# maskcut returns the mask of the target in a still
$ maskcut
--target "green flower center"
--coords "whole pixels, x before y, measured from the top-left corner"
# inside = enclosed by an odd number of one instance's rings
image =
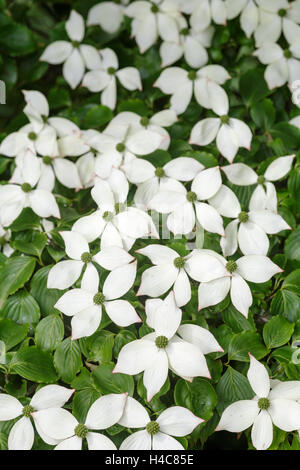
[[[51,165],[52,161],[51,157],[47,156],[44,156],[43,159],[43,163],[47,165]]]
[[[114,216],[115,215],[111,212],[107,211],[105,212],[104,212],[103,216],[102,216],[105,221],[107,222],[111,222],[113,220]]]
[[[31,131],[28,135],[28,137],[30,140],[35,141],[37,138],[38,137],[36,133],[32,132]]]
[[[284,52],[284,57],[287,58],[287,59],[292,57],[292,54],[290,50],[289,49],[285,49]]]
[[[83,424],[79,424],[75,427],[74,432],[77,437],[84,439],[87,435],[89,431],[87,427]]]
[[[151,10],[153,13],[158,13],[159,11],[159,9],[157,5],[153,4],[152,3]]]
[[[123,143],[118,143],[116,146],[116,150],[119,152],[123,152],[125,149],[125,144]]]
[[[30,417],[32,412],[34,412],[34,408],[30,405],[26,405],[26,407],[25,405],[22,411],[23,416],[28,418]]]
[[[188,72],[188,79],[192,81],[193,81],[197,78],[197,74],[196,71],[192,70]]]
[[[103,293],[101,292],[99,292],[94,296],[93,301],[95,305],[103,305],[105,301],[105,297]]]
[[[116,71],[117,70],[113,67],[109,67],[107,70],[107,73],[111,75],[114,75]]]
[[[174,259],[174,266],[179,269],[184,267],[185,263],[185,258],[183,257],[178,257]]]
[[[158,178],[161,178],[165,176],[165,172],[163,168],[162,167],[158,167],[157,169],[156,167],[155,174]]]
[[[146,430],[150,435],[154,435],[158,433],[160,429],[160,428],[159,424],[155,421],[150,421],[146,426]]]
[[[119,202],[114,205],[114,206],[116,213],[119,213],[124,211],[126,207],[127,206],[123,203]]]
[[[30,192],[32,189],[31,185],[28,183],[23,183],[21,187],[22,191],[26,193]]]
[[[41,115],[41,117],[44,123],[47,123],[48,119],[48,116],[44,115]]]
[[[265,183],[265,179],[264,175],[260,175],[259,177],[258,175],[257,183],[259,184],[263,184]]]
[[[92,148],[90,148],[90,150],[94,155],[95,157],[98,153],[98,151],[96,149]]]
[[[74,48],[78,48],[80,44],[80,42],[78,41],[72,41],[72,45]]]
[[[226,265],[226,268],[229,273],[233,273],[237,268],[237,265],[235,261],[231,260],[232,261],[228,261]]]
[[[88,252],[84,252],[81,256],[81,261],[83,261],[85,263],[90,263],[92,260],[92,255]]]
[[[180,31],[180,35],[184,35],[185,36],[189,34],[189,28],[186,27],[186,28],[181,29]]]
[[[141,118],[140,123],[141,125],[145,127],[149,125],[149,118],[145,116]]]
[[[222,115],[220,118],[222,124],[228,124],[229,122],[229,116],[227,115]]]
[[[287,10],[285,9],[279,9],[278,14],[281,18],[282,17],[286,16],[287,12]]]
[[[270,400],[267,398],[260,398],[258,401],[258,407],[262,410],[267,410],[270,406]]]
[[[238,220],[242,223],[244,223],[248,221],[249,217],[247,212],[243,211],[241,212],[240,212],[238,216]]]
[[[168,343],[168,338],[164,336],[158,336],[155,341],[155,344],[159,349],[163,349],[167,347]]]
[[[195,202],[197,200],[197,196],[195,192],[191,191],[189,191],[186,195],[186,199],[190,202]]]

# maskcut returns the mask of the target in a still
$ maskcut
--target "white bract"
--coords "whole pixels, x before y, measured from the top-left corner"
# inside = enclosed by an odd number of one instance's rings
[[[117,32],[123,20],[124,13],[124,9],[123,5],[119,5],[111,1],[105,1],[96,5],[95,5],[89,10],[87,20],[87,26],[99,25],[104,31],[112,34]]]
[[[167,226],[169,230],[175,234],[187,234],[193,231],[196,221],[207,231],[224,236],[224,230],[222,218],[214,207],[206,203],[201,202],[214,196],[222,185],[221,176],[219,167],[204,169],[199,165],[199,171],[193,180],[191,187],[191,191],[188,191],[183,184],[176,181],[168,181],[161,185],[159,191],[149,202],[149,207],[163,214],[170,214],[167,219]]]
[[[182,313],[175,303],[174,293],[172,291],[164,301],[157,299],[146,300],[147,324],[155,331],[125,345],[120,351],[114,373],[122,373],[134,375],[144,371],[143,382],[147,392],[147,400],[150,401],[162,388],[168,376],[168,369],[187,380],[192,381],[193,377],[202,376],[211,378],[207,365],[204,354],[216,351],[223,351],[211,333],[207,330],[196,325],[187,324],[180,326]]]
[[[94,67],[83,76],[82,86],[87,87],[92,92],[101,92],[101,104],[107,106],[112,109],[115,109],[117,100],[117,78],[123,87],[131,91],[138,89],[142,90],[141,78],[138,69],[131,67],[126,67],[119,70],[119,66],[118,57],[112,49],[106,48],[101,50],[100,51],[100,67]]]
[[[249,38],[256,29],[258,25],[259,19],[259,12],[258,8],[256,4],[256,0],[225,0],[225,4],[227,13],[227,18],[231,20],[232,19],[240,15],[240,24],[242,29]]]
[[[73,317],[71,322],[72,328],[72,339],[77,339],[86,336],[91,336],[97,329],[100,324],[102,316],[102,309],[105,308],[107,314],[112,321],[120,326],[128,326],[133,323],[141,321],[134,308],[128,301],[119,299],[129,291],[133,284],[136,276],[137,263],[135,261],[129,264],[125,264],[115,268],[109,273],[104,282],[102,291],[99,291],[99,277],[96,269],[90,264],[93,269],[87,269],[84,274],[81,283],[81,288],[72,289],[68,291],[56,302],[55,307],[65,315]],[[101,251],[99,257],[101,262],[105,262],[105,254],[101,260]]]
[[[37,431],[45,442],[49,444],[54,444],[46,429],[44,430],[40,428],[38,420],[36,420],[36,416],[41,412],[47,413],[49,417],[52,417],[56,410],[61,410],[61,408],[70,398],[75,391],[58,385],[47,385],[36,392],[31,399],[28,405],[24,405],[16,398],[7,394],[0,394],[0,421],[6,421],[21,417],[13,426],[10,431],[8,439],[8,450],[31,450],[34,440],[34,428],[31,422],[32,417]]]
[[[220,85],[224,84],[230,77],[224,67],[217,65],[209,65],[201,68],[197,71],[193,70],[188,71],[178,67],[169,67],[162,72],[153,86],[159,88],[163,93],[171,95],[170,106],[177,114],[182,114],[188,106],[194,93],[196,101],[205,108],[211,109],[216,113],[220,115],[227,114],[229,105],[227,94]]]
[[[225,2],[222,0],[190,0],[188,1],[181,1],[181,11],[187,14],[191,14],[190,20],[191,26],[197,31],[202,31],[209,27],[211,24],[213,22],[220,25],[226,25],[226,17],[227,15]]]
[[[242,163],[238,163],[222,167],[222,169],[231,183],[241,186],[245,186],[258,184],[251,196],[251,210],[270,210],[277,213],[277,198],[275,185],[272,183],[285,177],[290,171],[295,155],[281,156],[271,162],[266,169],[263,175],[258,176],[254,170],[247,165]]]
[[[220,242],[222,250],[224,256],[230,256],[234,254],[239,246],[241,252],[245,255],[266,255],[269,248],[269,241],[266,234],[274,234],[287,229],[291,228],[280,215],[268,210],[263,209],[262,205],[259,211],[256,196],[254,205],[251,198],[249,204],[249,212],[242,211],[240,204],[235,194],[226,186],[222,185],[219,191],[208,201],[222,216],[235,219],[226,226],[225,231],[225,237],[221,238]]]
[[[101,67],[99,53],[95,47],[85,44],[81,44],[85,34],[85,25],[83,17],[73,9],[65,25],[66,32],[70,40],[70,42],[62,40],[51,43],[45,50],[40,58],[41,61],[44,61],[54,65],[64,63],[63,68],[63,75],[70,87],[74,89],[78,86],[82,79],[86,68],[93,70]]]
[[[252,400],[241,400],[233,403],[226,408],[221,417],[217,430],[226,430],[232,432],[241,432],[252,426],[251,437],[253,446],[258,450],[265,450],[269,448],[273,440],[273,424],[278,428],[283,430],[289,432],[299,429],[300,425],[300,404],[296,402],[300,399],[300,381],[296,381],[278,382],[270,391],[270,381],[267,369],[258,361],[254,357],[250,355],[250,366],[247,375],[255,396]]]
[[[104,430],[115,424],[122,416],[127,397],[127,394],[108,394],[97,399],[90,407],[84,424],[79,423],[75,417],[67,410],[60,408],[54,408],[52,411],[44,410],[37,412],[32,415],[42,432],[47,433],[56,445],[55,450],[81,450],[83,441],[86,438],[89,450],[116,450],[115,444],[106,436],[92,430]]]
[[[10,230],[5,230],[0,224],[0,248],[4,255],[8,257],[13,253],[14,249],[10,246],[11,232]]]
[[[64,241],[66,253],[72,260],[61,261],[51,268],[48,275],[47,287],[59,289],[63,290],[73,285],[80,276],[83,269],[85,267],[84,277],[88,277],[92,275],[97,276],[97,270],[93,264],[95,262],[104,268],[112,271],[133,261],[135,259],[123,249],[119,247],[107,247],[93,256],[90,252],[88,243],[83,235],[73,230],[69,231],[59,232]]]
[[[197,269],[197,279],[200,283],[198,290],[198,294],[199,310],[220,303],[230,291],[231,301],[235,308],[246,317],[248,316],[248,311],[253,302],[251,291],[246,281],[257,283],[267,282],[273,275],[282,272],[281,268],[271,261],[268,257],[260,255],[247,255],[240,258],[235,261],[232,260],[228,261],[220,255],[213,251],[201,249],[193,251],[189,261],[191,270]]]
[[[118,423],[127,428],[144,428],[144,429],[133,433],[122,442],[119,450],[184,450],[183,445],[171,436],[182,437],[192,432],[203,420],[195,415],[188,409],[178,406],[170,407],[163,411],[155,421],[151,421],[148,412],[138,401],[131,397],[128,397],[126,403],[123,414]]]

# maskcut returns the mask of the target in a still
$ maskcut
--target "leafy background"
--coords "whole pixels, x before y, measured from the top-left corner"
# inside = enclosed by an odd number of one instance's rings
[[[175,403],[187,407],[205,420],[188,438],[180,440],[188,449],[251,449],[248,433],[238,436],[226,432],[214,433],[221,411],[234,400],[252,398],[253,394],[246,378],[249,363],[248,351],[270,368],[271,377],[283,380],[300,380],[300,365],[292,363],[293,341],[300,340],[300,228],[297,224],[300,211],[300,131],[288,123],[300,110],[292,104],[290,92],[286,86],[270,92],[263,78],[264,68],[253,56],[254,41],[246,38],[236,19],[223,26],[216,26],[212,47],[208,50],[211,62],[223,65],[233,77],[224,85],[230,99],[230,115],[246,121],[253,133],[251,152],[241,149],[234,162],[245,162],[261,174],[276,156],[297,153],[297,162],[287,179],[277,184],[279,212],[293,229],[271,237],[269,257],[285,271],[265,284],[250,284],[254,300],[247,320],[232,306],[228,297],[216,306],[197,312],[197,285],[193,287],[192,301],[183,308],[183,319],[202,326],[208,326],[226,352],[207,355],[212,379],[198,378],[189,383],[171,374],[161,391],[147,404],[141,376],[111,375],[116,357],[124,344],[149,332],[149,328],[144,324],[140,327],[117,328],[105,315],[98,331],[90,337],[71,342],[69,319],[52,307],[63,292],[46,288],[47,275],[51,266],[65,256],[63,242],[57,231],[68,229],[81,216],[96,208],[88,189],[76,193],[56,183],[54,192],[60,207],[62,220],[56,222],[50,243],[41,225],[41,220],[28,207],[13,223],[11,245],[16,252],[8,259],[0,252],[0,339],[5,342],[7,351],[6,364],[0,364],[0,390],[15,396],[27,405],[36,388],[43,384],[58,383],[77,388],[72,402],[74,416],[82,422],[90,405],[102,394],[129,391],[154,414]],[[0,79],[5,81],[7,88],[7,104],[0,106],[0,140],[28,122],[22,111],[24,105],[22,89],[38,89],[47,96],[53,114],[69,118],[83,129],[93,128],[101,131],[113,116],[126,109],[147,117],[167,107],[169,99],[152,86],[160,72],[160,59],[157,45],[141,55],[130,37],[130,23],[127,17],[117,34],[109,35],[96,26],[87,29],[85,42],[100,48],[110,46],[118,55],[121,67],[132,65],[139,68],[143,82],[143,91],[130,92],[122,88],[118,89],[118,105],[115,112],[99,104],[99,94],[91,94],[83,87],[71,92],[61,75],[61,66],[51,66],[38,60],[47,43],[66,38],[64,24],[72,7],[85,16],[90,7],[100,1],[0,0]],[[208,167],[226,164],[213,143],[202,151],[196,150],[187,143],[191,128],[197,120],[212,115],[193,100],[186,111],[169,130],[172,140],[168,151],[159,150],[145,157],[159,167],[176,156],[192,156]],[[137,256],[139,269],[134,288],[124,297],[131,301],[140,316],[145,319],[144,300],[135,297],[141,274],[149,265],[142,256]],[[276,429],[271,449],[300,449],[297,437]],[[0,173],[1,185],[8,181],[15,165],[13,160],[0,155]],[[237,195],[245,211],[254,187],[238,187],[227,183]],[[118,446],[128,434],[121,426],[115,425],[107,431]],[[0,423],[0,449],[6,449],[8,434],[13,421]],[[218,236],[205,232],[204,247],[220,251]],[[183,255],[187,252],[185,238],[165,242]],[[51,449],[36,435],[34,449]],[[144,241],[138,240],[131,251],[146,245]],[[92,245],[92,252],[98,249],[99,240]],[[100,284],[106,275],[100,270]],[[184,60],[178,64],[187,69]],[[132,201],[134,187],[129,196]]]

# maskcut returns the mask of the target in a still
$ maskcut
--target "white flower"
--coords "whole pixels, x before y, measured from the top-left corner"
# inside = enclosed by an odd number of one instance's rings
[[[228,106],[223,108],[223,112],[215,112],[221,117],[215,118],[206,118],[196,123],[192,129],[189,143],[196,145],[205,146],[211,143],[216,137],[216,145],[221,154],[231,163],[234,159],[238,151],[239,147],[243,147],[250,151],[252,136],[249,126],[239,119],[231,118],[227,115],[228,111]]]
[[[174,191],[178,190],[180,192],[182,188],[178,181],[190,181],[205,167],[195,159],[187,157],[180,157],[171,160],[162,167],[155,168],[155,167],[151,162],[139,158],[133,159],[128,163],[123,165],[122,168],[130,182],[137,185],[138,187],[134,197],[135,204],[139,207],[146,209],[149,209],[149,204],[156,194],[161,192],[170,190]]]
[[[206,230],[213,233],[217,233],[224,237],[224,231],[223,222],[221,217],[215,208],[201,201],[206,200],[215,195],[221,186],[221,177],[219,167],[212,168],[204,169],[197,174],[192,183],[191,187],[191,191],[187,191],[184,185],[176,181],[170,180],[160,186],[160,190],[149,202],[149,207],[163,214],[168,213],[170,214],[167,219],[167,226],[169,230],[175,234],[189,234],[194,228],[196,220]]]
[[[264,210],[262,206],[259,210],[255,204],[253,210],[252,198],[250,199],[249,208],[250,212],[242,211],[240,204],[235,194],[227,186],[222,185],[219,191],[208,201],[222,216],[235,219],[226,226],[225,231],[225,235],[220,242],[222,250],[224,256],[230,256],[234,254],[239,246],[241,252],[245,255],[266,255],[269,248],[269,241],[266,234],[274,234],[291,228],[280,215],[268,210]]]
[[[27,104],[26,105],[23,111],[28,118],[34,129],[37,133],[44,127],[45,121],[47,121],[49,114],[49,107],[48,102],[45,96],[41,92],[34,90],[28,91],[30,90],[23,90],[24,97]]]
[[[69,18],[65,25],[67,34],[71,41],[71,42],[59,40],[51,43],[45,50],[39,60],[54,64],[59,64],[64,63],[63,68],[63,75],[68,84],[74,89],[78,86],[81,81],[84,74],[85,68],[91,69],[96,69],[100,67],[100,58],[97,49],[92,46],[84,44],[81,44],[85,34],[84,18],[74,10],[72,10]]]
[[[235,261],[232,260],[228,261],[220,255],[211,250],[205,250],[194,250],[189,262],[191,269],[197,269],[198,279],[200,283],[198,290],[198,294],[199,310],[219,303],[230,293],[232,303],[236,309],[246,317],[248,316],[248,310],[252,303],[252,296],[251,291],[246,281],[257,283],[267,282],[272,276],[282,271],[282,269],[271,261],[268,257],[260,255],[247,255],[240,258]]]
[[[290,85],[300,77],[300,61],[298,60],[300,57],[300,36],[293,38],[293,42],[290,43],[290,47],[284,50],[276,43],[265,42],[259,49],[254,52],[254,55],[257,56],[260,62],[267,65],[264,76],[270,90],[271,89],[283,86],[286,82]],[[300,34],[300,27],[299,32]]]
[[[49,270],[47,288],[54,288],[63,290],[73,285],[80,276],[83,268],[86,267],[84,276],[89,276],[93,273],[97,277],[97,270],[92,263],[95,262],[104,268],[112,271],[133,261],[133,257],[120,247],[108,247],[94,255],[90,254],[89,246],[87,241],[83,235],[72,230],[59,232],[64,241],[66,253],[72,260],[61,261],[54,266]]]
[[[96,5],[95,5],[89,10],[87,20],[87,26],[98,25],[106,32],[112,34],[116,32],[119,28],[123,20],[124,13],[124,7],[115,3],[111,1],[105,1]]]
[[[30,418],[33,418],[36,429],[43,440],[49,444],[53,444],[51,437],[47,432],[47,428],[43,431],[40,427],[38,422],[35,418],[36,414],[40,412],[45,412],[51,417],[53,413],[67,402],[75,391],[58,385],[47,385],[37,391],[31,399],[29,404],[24,406],[21,402],[14,397],[6,394],[0,394],[0,421],[6,421],[21,417],[12,427],[8,438],[8,450],[31,450],[34,440],[34,429]]]
[[[127,207],[123,202],[126,198],[127,192],[124,198],[120,200],[117,194],[113,192],[108,182],[99,180],[91,192],[93,198],[99,206],[99,210],[88,216],[82,217],[76,221],[71,229],[82,234],[89,243],[101,236],[100,244],[102,249],[108,246],[118,246],[130,250],[137,238],[141,238],[147,236],[159,238],[156,228],[150,216],[145,212],[139,209],[132,207]]]
[[[107,314],[113,322],[120,326],[128,326],[135,322],[141,321],[135,310],[129,302],[124,300],[119,300],[122,296],[126,294],[133,285],[136,275],[137,264],[136,261],[129,264],[125,264],[115,268],[108,274],[103,285],[103,291],[99,292],[99,279],[98,274],[95,268],[86,270],[83,276],[80,289],[76,288],[68,291],[60,297],[54,307],[66,315],[73,317],[71,322],[72,328],[72,339],[77,339],[86,336],[92,335],[97,329],[100,324],[102,316],[102,309],[105,308]],[[99,257],[101,262],[112,266],[116,260],[112,259],[105,259],[105,255],[100,252]]]
[[[144,1],[133,1],[125,10],[125,15],[133,18],[132,25],[132,37],[134,37],[141,53],[143,53],[156,42],[159,35],[163,41],[178,42],[179,38],[179,31],[180,27],[179,20],[182,16],[179,10],[179,2],[166,0],[156,0],[152,2]]]
[[[147,269],[143,272],[139,289],[137,295],[147,295],[151,297],[158,297],[165,293],[174,285],[173,289],[176,303],[180,307],[187,304],[191,298],[191,289],[188,275],[193,279],[197,281],[201,281],[203,268],[198,262],[198,256],[194,261],[195,251],[184,257],[178,255],[176,251],[167,246],[156,244],[150,244],[136,252],[149,257],[154,266]]]
[[[229,105],[227,94],[220,85],[225,83],[230,77],[227,72],[222,66],[216,65],[209,65],[202,68],[197,71],[193,70],[189,71],[176,67],[171,67],[164,70],[158,78],[153,86],[158,87],[163,93],[172,95],[170,102],[171,108],[178,114],[182,114],[188,106],[192,98],[193,92],[197,102],[205,108],[211,109],[216,113],[220,115],[227,114]]]
[[[195,415],[188,409],[178,406],[174,406],[167,409],[162,412],[156,421],[151,421],[148,413],[144,407],[134,398],[128,397],[124,410],[123,415],[118,423],[127,428],[145,428],[145,429],[135,432],[125,439],[120,446],[120,450],[184,450],[183,445],[171,436],[185,436],[191,433],[203,420]]]
[[[273,182],[282,179],[287,175],[291,168],[295,155],[291,155],[287,156],[283,156],[276,159],[269,164],[263,175],[258,176],[254,170],[245,164],[241,163],[238,163],[222,167],[222,169],[231,183],[242,186],[258,184],[251,197],[251,201],[250,210],[270,210],[276,213],[277,211],[277,200],[276,189]]]
[[[259,17],[259,11],[256,4],[256,0],[225,0],[225,5],[227,13],[227,18],[231,20],[239,15],[240,15],[240,24],[242,29],[245,33],[248,38],[251,36],[256,29],[258,25]]]
[[[190,21],[192,27],[197,31],[202,31],[209,27],[212,21],[217,24],[224,25],[226,24],[226,8],[224,0],[190,0],[188,1],[182,1],[181,11],[188,14],[191,14]]]
[[[50,411],[44,410],[33,413],[33,416],[40,429],[54,440],[53,444],[57,444],[54,450],[82,450],[82,441],[86,438],[89,450],[116,450],[115,444],[107,437],[100,433],[96,433],[90,430],[103,430],[115,425],[122,415],[128,394],[109,394],[101,397],[92,404],[89,410],[84,424],[80,424],[74,416],[67,410],[60,408],[56,408]]]
[[[277,42],[283,32],[287,40],[292,35],[296,38],[299,34],[300,13],[298,0],[291,2],[287,0],[256,0],[259,10],[259,24],[255,31],[254,35],[257,47],[261,47],[265,42]]]
[[[117,98],[117,77],[123,87],[131,91],[138,89],[142,90],[141,78],[138,69],[131,67],[126,67],[119,70],[119,64],[118,57],[112,49],[106,48],[101,50],[100,51],[100,57],[101,65],[96,69],[94,68],[85,74],[82,82],[82,86],[87,87],[92,92],[102,92],[101,97],[101,104],[107,106],[112,109],[115,109]]]
[[[184,325],[180,327],[182,313],[175,303],[174,293],[172,291],[164,301],[158,299],[146,300],[146,306],[147,322],[155,331],[125,345],[120,351],[114,373],[122,373],[134,375],[144,371],[143,382],[147,392],[147,400],[149,401],[157,394],[164,384],[168,376],[168,369],[187,380],[191,381],[193,377],[202,376],[211,378],[205,358],[204,353],[212,352],[221,350],[220,346],[209,331],[196,325]]]
[[[240,400],[228,406],[222,414],[217,430],[226,430],[232,432],[241,432],[252,426],[251,437],[253,446],[258,450],[265,450],[269,448],[273,440],[273,424],[284,431],[289,432],[299,429],[300,425],[300,404],[296,401],[300,399],[300,381],[294,381],[280,382],[270,390],[270,381],[268,373],[265,367],[252,356],[250,354],[250,366],[247,375],[255,396],[252,400]]]
[[[13,247],[12,249],[9,242],[11,238],[11,231],[9,230],[5,230],[0,224],[0,248],[4,255],[8,257],[14,252]]]

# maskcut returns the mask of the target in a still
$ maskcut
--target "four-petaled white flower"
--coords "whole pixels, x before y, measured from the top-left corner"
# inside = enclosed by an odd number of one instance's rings
[[[41,61],[44,61],[54,65],[64,63],[63,68],[63,76],[72,89],[74,89],[78,86],[82,79],[86,68],[93,70],[101,67],[101,63],[99,54],[96,48],[90,45],[85,44],[81,44],[85,34],[85,26],[83,17],[73,9],[65,25],[66,32],[71,41],[71,42],[62,40],[51,43],[45,50],[40,58]]]
[[[8,450],[31,450],[34,440],[34,429],[30,418],[33,418],[36,430],[44,441],[49,444],[55,444],[48,432],[47,428],[44,430],[39,427],[39,422],[35,417],[41,412],[47,413],[49,417],[53,417],[52,413],[55,414],[56,410],[61,410],[61,408],[70,398],[75,391],[58,385],[47,385],[36,392],[33,396],[28,404],[24,406],[17,398],[7,394],[0,394],[0,421],[6,421],[21,417],[13,426],[10,431],[8,439]]]
[[[290,432],[298,429],[300,424],[300,404],[296,401],[300,399],[300,381],[296,381],[278,382],[270,391],[270,381],[267,369],[250,354],[250,366],[247,375],[255,396],[252,400],[241,400],[233,403],[226,408],[222,415],[216,431],[225,430],[232,432],[241,432],[252,426],[251,437],[253,446],[258,450],[265,450],[269,448],[273,440],[273,424],[278,428],[286,432]]]

